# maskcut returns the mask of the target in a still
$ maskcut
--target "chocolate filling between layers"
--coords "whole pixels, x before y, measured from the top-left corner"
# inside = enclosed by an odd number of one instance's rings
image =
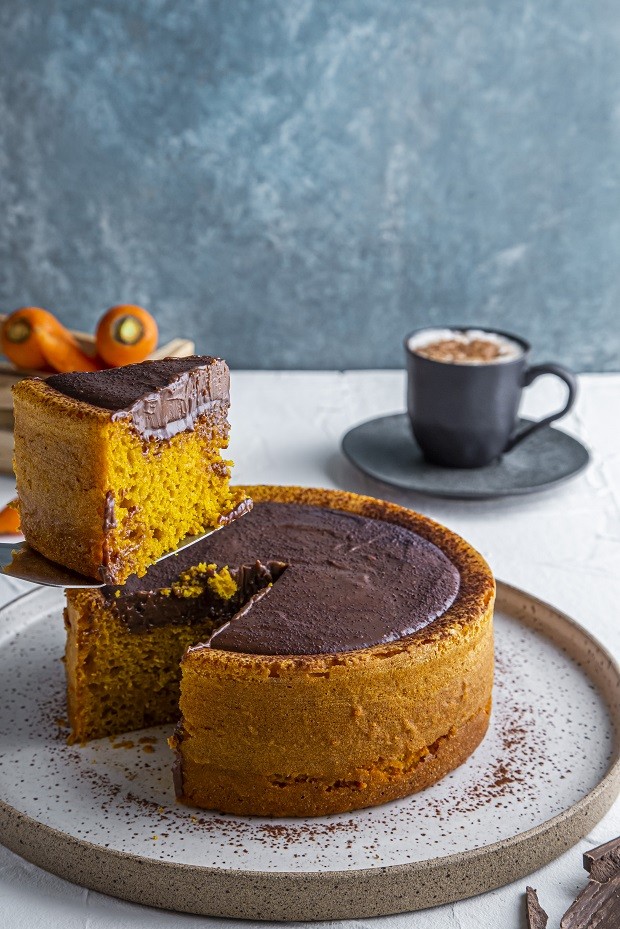
[[[138,630],[146,626],[177,622],[196,622],[207,617],[212,607],[223,622],[209,641],[194,648],[210,647],[247,654],[282,655],[311,655],[347,652],[393,641],[419,631],[446,612],[458,593],[460,578],[456,568],[438,547],[407,529],[379,520],[324,508],[280,503],[260,503],[247,515],[207,539],[153,566],[142,579],[130,578],[122,588],[103,588],[103,594],[130,629]],[[226,606],[180,600],[170,605],[171,597],[160,594],[185,570],[202,562],[236,570],[240,589]]]
[[[229,369],[223,360],[209,356],[191,356],[184,358],[169,358],[95,372],[78,372],[53,375],[46,380],[47,385],[69,397],[112,412],[112,421],[127,419],[144,439],[168,439],[181,432],[193,429],[198,418],[207,412],[227,410],[229,403]]]

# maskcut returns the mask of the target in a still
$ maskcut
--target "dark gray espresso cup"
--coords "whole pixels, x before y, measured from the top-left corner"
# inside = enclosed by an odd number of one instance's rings
[[[514,359],[473,364],[439,361],[419,355],[409,347],[409,339],[435,327],[424,327],[409,334],[405,340],[408,379],[407,404],[413,433],[426,459],[431,463],[447,467],[472,468],[484,466],[498,459],[536,431],[563,417],[573,406],[576,395],[576,377],[569,371],[554,362],[528,366],[530,346],[523,338],[499,330],[476,327],[476,331],[486,332],[507,338],[523,349]],[[556,375],[568,386],[568,397],[563,408],[536,422],[519,429],[517,419],[522,390],[543,374]],[[475,328],[457,326],[444,328],[457,332]]]

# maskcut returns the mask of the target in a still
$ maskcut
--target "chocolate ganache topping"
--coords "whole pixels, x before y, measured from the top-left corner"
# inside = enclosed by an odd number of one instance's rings
[[[229,369],[223,360],[209,356],[192,356],[184,358],[169,358],[100,371],[57,374],[48,378],[46,383],[57,391],[75,399],[112,412],[112,420],[128,419],[143,438],[167,439],[181,432],[192,429],[198,417],[207,412],[222,409],[226,412],[229,401]]]
[[[153,566],[142,579],[131,577],[122,588],[103,588],[103,593],[131,629],[140,626],[134,609],[149,616],[172,617],[172,610],[197,610],[206,619],[205,605],[173,604],[157,590],[168,587],[182,571],[201,562],[246,571],[245,605],[235,598],[228,616],[220,614],[219,623],[209,642],[195,647],[209,647],[249,654],[280,655],[334,654],[387,643],[421,630],[448,609],[458,593],[460,578],[456,568],[439,548],[407,529],[389,523],[324,508],[280,503],[260,503],[246,516],[205,540]]]

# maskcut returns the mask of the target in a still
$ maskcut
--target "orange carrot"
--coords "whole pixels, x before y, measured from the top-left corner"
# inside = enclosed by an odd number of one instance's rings
[[[19,512],[16,506],[17,501],[12,501],[0,511],[0,534],[16,534],[20,533],[20,521]]]
[[[37,338],[37,333],[43,331],[54,333],[66,331],[60,322],[50,312],[38,307],[22,307],[9,315],[2,324],[0,335],[0,342],[2,351],[17,367],[36,370],[46,368],[47,364]]]
[[[61,333],[54,333],[44,330],[38,330],[36,336],[42,353],[47,364],[58,372],[93,371],[100,370],[96,360],[85,353],[68,331]]]
[[[99,356],[110,366],[120,366],[140,362],[146,359],[157,346],[158,328],[155,320],[144,308],[134,305],[119,305],[109,308],[99,322],[96,334],[96,345]]]

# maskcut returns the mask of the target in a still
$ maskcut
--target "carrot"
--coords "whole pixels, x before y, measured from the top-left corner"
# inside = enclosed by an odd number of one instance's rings
[[[20,533],[20,519],[19,512],[16,505],[18,501],[12,501],[0,511],[0,534],[16,534]]]
[[[36,331],[36,336],[40,349],[47,364],[58,372],[79,372],[100,370],[96,360],[85,353],[79,346],[77,342],[68,331],[53,333],[42,329]]]
[[[38,370],[47,367],[47,363],[37,338],[37,333],[41,331],[56,333],[66,331],[60,322],[50,313],[44,309],[37,307],[23,307],[16,310],[7,317],[2,324],[0,335],[0,343],[3,353],[19,368]]]
[[[108,309],[99,322],[96,333],[96,345],[99,356],[110,366],[120,366],[140,362],[146,359],[156,347],[158,336],[158,326],[151,314],[141,307],[134,305],[118,305]]]

